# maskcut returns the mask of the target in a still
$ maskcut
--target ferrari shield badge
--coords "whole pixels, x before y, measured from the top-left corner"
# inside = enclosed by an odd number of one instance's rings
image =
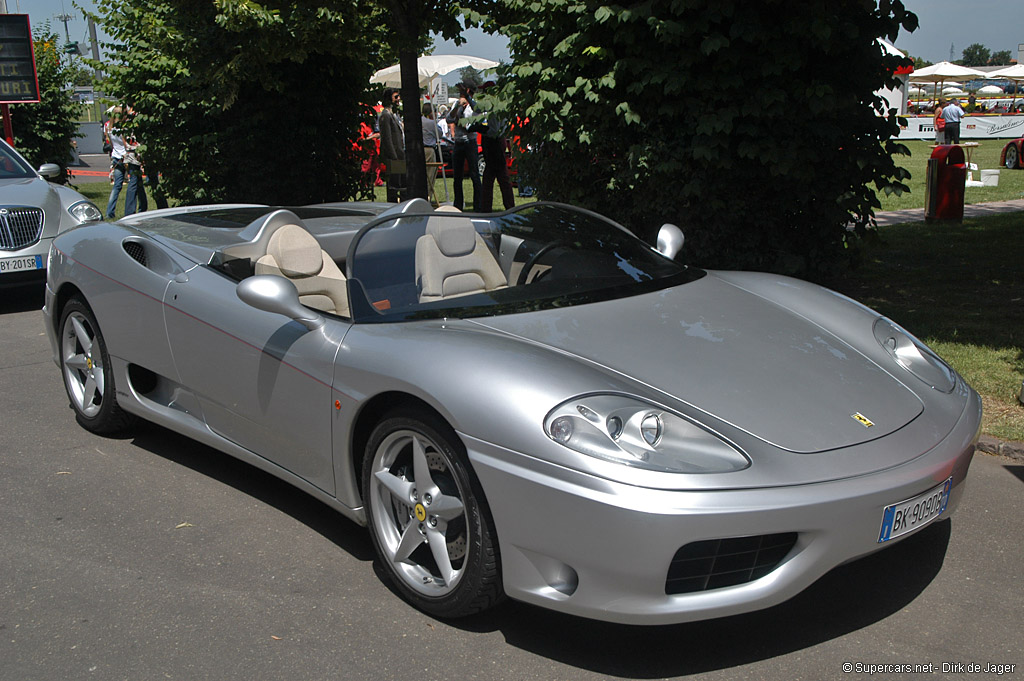
[[[874,427],[874,423],[859,412],[852,415],[852,418],[857,421],[866,428]]]

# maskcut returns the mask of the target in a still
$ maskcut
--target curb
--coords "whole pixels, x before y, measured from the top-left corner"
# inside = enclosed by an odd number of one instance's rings
[[[977,444],[977,450],[985,453],[1003,456],[1024,463],[1024,442],[1003,441],[986,435],[982,435]]]

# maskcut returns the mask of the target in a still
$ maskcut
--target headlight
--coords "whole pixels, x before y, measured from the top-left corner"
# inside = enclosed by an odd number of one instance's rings
[[[92,203],[88,201],[79,201],[68,208],[68,213],[80,222],[89,222],[102,220],[103,216],[100,210]]]
[[[955,375],[951,368],[929,348],[901,327],[885,317],[877,319],[873,327],[873,332],[876,339],[898,364],[918,378],[940,392],[949,393],[955,386]]]
[[[552,410],[545,419],[545,431],[552,440],[579,453],[637,468],[668,473],[715,473],[742,470],[751,464],[740,451],[720,437],[699,425],[664,409],[631,397],[608,394],[596,394],[573,399]]]

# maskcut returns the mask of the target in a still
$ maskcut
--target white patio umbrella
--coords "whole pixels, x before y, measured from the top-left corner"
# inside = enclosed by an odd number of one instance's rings
[[[418,58],[418,67],[419,83],[421,87],[427,87],[432,79],[466,67],[471,67],[477,70],[486,70],[495,68],[500,64],[487,59],[465,55],[425,55]],[[381,84],[392,87],[401,87],[400,65],[397,64],[377,71],[370,79],[371,83]]]
[[[909,76],[910,83],[937,83],[941,84],[950,81],[969,80],[975,78],[984,78],[986,74],[980,71],[951,63],[952,62],[944,61],[915,71]]]
[[[496,68],[500,64],[494,61],[478,57],[466,55],[425,55],[418,58],[418,76],[420,88],[428,88],[433,80],[459,69],[470,67],[482,71]],[[400,88],[401,82],[400,63],[376,71],[370,79],[371,83]],[[443,159],[440,148],[440,140],[438,140],[436,148],[437,159],[442,163],[441,170],[446,202],[448,199],[447,178],[444,170]],[[436,120],[435,98],[431,96],[430,101],[432,110]]]
[[[1002,94],[1004,93],[1003,89],[997,86],[993,85],[988,85],[980,88],[977,92],[980,94]]]
[[[1017,64],[1005,68],[990,72],[986,75],[990,79],[997,79],[1010,80],[1016,83],[1024,82],[1024,64]],[[1010,111],[1012,111],[1016,93],[1013,94],[1010,106]]]

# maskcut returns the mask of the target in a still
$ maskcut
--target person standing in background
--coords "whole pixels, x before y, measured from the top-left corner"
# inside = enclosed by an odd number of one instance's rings
[[[434,208],[439,206],[434,187],[438,169],[436,162],[436,148],[438,144],[438,125],[434,118],[431,103],[424,103],[421,110],[421,122],[423,143],[426,166],[428,196]]]
[[[945,120],[942,116],[943,107],[946,101],[941,99],[936,101],[936,105],[933,114],[933,124],[935,135],[935,144],[940,145],[945,143]]]
[[[470,101],[474,89],[462,82],[458,86],[459,92],[459,101],[449,112],[446,118],[450,128],[454,148],[452,156],[453,168],[453,206],[461,211],[464,206],[463,182],[467,166],[474,193],[474,212],[482,212],[481,195],[481,184],[478,172],[477,134],[469,131],[465,120],[475,114]]]
[[[383,108],[378,119],[378,129],[380,136],[380,158],[386,166],[387,176],[387,202],[399,203],[405,192],[405,162],[404,131],[400,119],[393,110],[402,102],[399,91],[393,88],[389,88],[384,91]]]
[[[109,177],[112,187],[105,214],[106,219],[110,220],[114,219],[118,199],[124,182],[126,171],[124,159],[127,150],[122,128],[122,110],[121,106],[114,106],[110,113],[110,117],[104,125],[104,133],[111,146],[110,159],[110,168]]]

